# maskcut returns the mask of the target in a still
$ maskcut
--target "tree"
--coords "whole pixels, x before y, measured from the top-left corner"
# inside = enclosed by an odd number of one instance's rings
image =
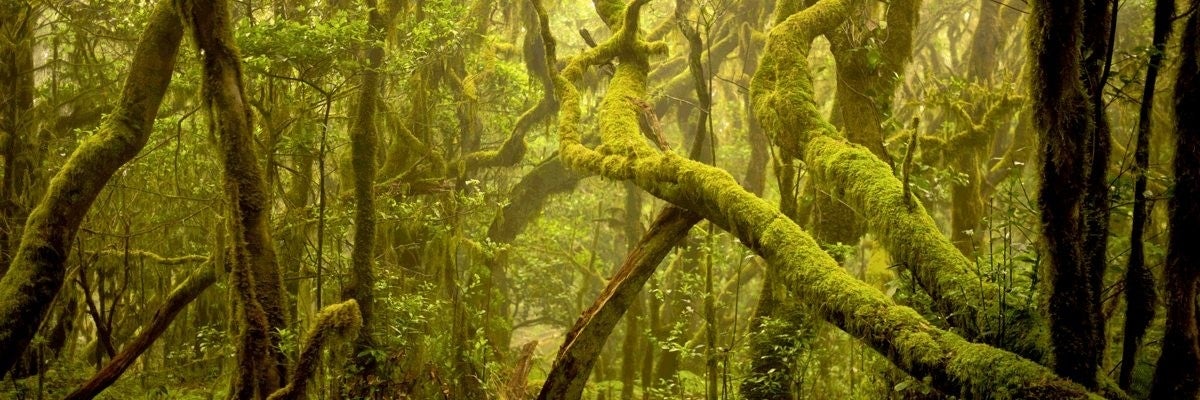
[[[182,32],[182,28],[168,1],[161,1],[156,7],[150,22],[142,35],[120,98],[115,109],[105,120],[97,133],[81,143],[51,181],[46,194],[30,214],[22,234],[21,242],[6,273],[0,282],[0,346],[19,355],[29,344],[63,283],[66,258],[81,222],[105,184],[120,167],[138,154],[148,141],[159,106],[170,82]],[[10,370],[18,357],[0,358],[0,377]]]

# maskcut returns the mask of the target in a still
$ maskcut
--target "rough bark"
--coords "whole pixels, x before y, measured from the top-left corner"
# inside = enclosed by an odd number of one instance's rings
[[[592,306],[581,315],[573,328],[569,331],[538,396],[540,400],[558,399],[571,400],[579,399],[595,362],[609,335],[666,255],[677,245],[685,239],[690,228],[700,221],[699,217],[689,211],[676,207],[669,207],[662,211],[654,223],[634,248],[629,253],[618,271]]]
[[[796,298],[811,308],[814,313],[874,348],[907,373],[920,377],[929,377],[934,387],[948,394],[987,396],[998,398],[1089,398],[1089,393],[1079,385],[1055,376],[1050,370],[1013,354],[986,345],[970,343],[958,335],[936,328],[911,309],[896,304],[883,293],[849,275],[800,228],[768,203],[742,189],[726,171],[651,148],[640,135],[635,111],[624,102],[609,99],[644,96],[648,53],[662,51],[661,45],[639,41],[637,33],[638,16],[643,2],[635,1],[625,8],[611,4],[596,8],[604,15],[607,7],[616,7],[624,21],[608,41],[573,58],[555,81],[562,104],[559,117],[560,150],[565,163],[573,169],[611,179],[630,180],[652,194],[693,211],[738,237],[747,247],[764,257]],[[581,119],[580,96],[575,84],[585,69],[619,55],[621,60],[601,107],[610,109],[600,119],[601,146],[594,150],[582,145],[579,123]],[[825,0],[777,25],[772,32],[772,41],[784,41],[768,49],[808,47],[819,28],[834,25],[844,15],[845,1]],[[539,9],[541,28],[551,55],[555,46],[544,9]],[[780,71],[779,66],[763,64],[758,71],[773,75]],[[812,98],[794,98],[784,104],[812,105]],[[787,58],[787,65],[803,67],[803,61]],[[786,71],[789,78],[802,72]]]
[[[284,306],[282,281],[270,232],[268,196],[263,173],[254,151],[253,125],[247,97],[244,90],[240,59],[232,35],[228,1],[176,0],[178,9],[200,51],[203,83],[202,93],[209,118],[209,129],[216,134],[223,168],[224,188],[227,204],[232,260],[231,282],[241,320],[238,350],[238,373],[235,377],[231,397],[238,399],[263,398],[278,389],[287,373],[287,360],[278,344],[278,331],[286,329],[287,310]]]
[[[1200,396],[1200,336],[1197,326],[1197,297],[1200,287],[1200,247],[1196,246],[1195,239],[1200,236],[1200,116],[1196,112],[1200,107],[1200,13],[1192,12],[1183,27],[1180,67],[1175,83],[1174,101],[1176,124],[1176,149],[1174,162],[1175,180],[1174,194],[1169,201],[1169,240],[1164,278],[1165,286],[1166,323],[1160,357],[1155,372],[1151,395],[1152,399],[1194,399]],[[1194,10],[1197,3],[1193,0],[1190,4]]]
[[[1085,71],[1092,69],[1082,53],[1088,40],[1084,38],[1085,10],[1083,0],[1033,2],[1032,32],[1034,120],[1040,135],[1042,163],[1042,177],[1038,202],[1041,213],[1042,229],[1050,261],[1047,276],[1047,296],[1051,343],[1051,362],[1058,374],[1094,389],[1098,387],[1097,375],[1103,352],[1103,317],[1099,311],[1099,298],[1104,257],[1095,258],[1096,245],[1103,254],[1102,239],[1093,235],[1107,236],[1107,232],[1094,232],[1102,225],[1107,226],[1107,212],[1096,211],[1097,201],[1107,202],[1107,197],[1094,194],[1092,190],[1108,190],[1093,187],[1095,178],[1104,179],[1107,156],[1095,153],[1106,149],[1093,148],[1101,138],[1107,141],[1107,133],[1097,126],[1092,94],[1088,92],[1093,83],[1084,81]]]
[[[64,398],[64,400],[90,400],[117,381],[120,377],[166,330],[181,311],[216,281],[215,267],[206,263],[198,268],[201,268],[174,289],[155,313],[153,319],[100,370]]]
[[[79,226],[96,197],[116,170],[133,158],[145,145],[149,137],[158,108],[169,84],[182,34],[182,28],[169,3],[164,1],[156,7],[138,45],[118,104],[102,124],[97,133],[83,141],[50,183],[47,192],[29,216],[22,234],[22,239],[8,271],[0,282],[0,347],[10,354],[20,354],[28,345],[63,283],[66,259]],[[17,357],[0,357],[0,377],[8,372]]]
[[[1130,240],[1130,251],[1124,277],[1125,284],[1126,308],[1123,333],[1122,354],[1118,383],[1122,390],[1128,391],[1132,384],[1134,371],[1141,342],[1156,312],[1157,301],[1156,286],[1153,275],[1145,264],[1145,253],[1143,240],[1147,219],[1147,173],[1149,166],[1151,123],[1157,78],[1166,50],[1166,42],[1170,34],[1175,5],[1175,0],[1156,0],[1154,13],[1153,52],[1150,56],[1141,101],[1136,136],[1133,173],[1135,177],[1134,196]]]

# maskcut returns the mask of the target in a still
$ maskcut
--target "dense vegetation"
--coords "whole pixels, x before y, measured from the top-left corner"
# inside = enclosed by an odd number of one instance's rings
[[[1,0],[0,22],[0,398],[461,399],[553,399],[1200,398],[1200,2],[1192,0],[329,0]]]

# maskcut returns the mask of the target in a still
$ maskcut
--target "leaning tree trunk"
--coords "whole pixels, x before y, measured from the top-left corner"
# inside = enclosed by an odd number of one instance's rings
[[[137,47],[121,96],[115,109],[105,120],[96,134],[84,140],[52,180],[45,195],[28,217],[18,249],[7,272],[0,282],[0,333],[0,346],[6,354],[21,354],[31,341],[63,283],[66,259],[79,226],[96,197],[117,169],[132,159],[148,141],[159,106],[169,84],[182,34],[181,25],[169,2],[162,0],[155,9]],[[0,376],[6,374],[18,357],[0,357]]]
[[[1196,399],[1200,392],[1200,333],[1198,333],[1196,303],[1200,281],[1200,247],[1196,246],[1195,239],[1200,236],[1200,116],[1196,112],[1200,107],[1200,13],[1193,12],[1188,18],[1183,30],[1180,67],[1175,85],[1176,149],[1174,162],[1175,178],[1175,191],[1169,202],[1170,230],[1166,266],[1164,271],[1166,310],[1166,323],[1161,355],[1155,372],[1151,399]],[[1197,1],[1191,1],[1192,10],[1197,5]]]
[[[238,357],[238,373],[235,377],[231,394],[236,399],[263,398],[280,388],[287,373],[287,359],[279,345],[279,331],[286,329],[287,311],[284,306],[282,282],[270,233],[268,196],[263,173],[254,152],[253,127],[248,99],[244,90],[240,60],[232,35],[228,0],[177,0],[178,8],[192,35],[201,54],[204,102],[209,116],[209,128],[217,134],[224,175],[224,190],[226,195],[232,259],[231,286],[236,293],[237,305],[243,325],[239,334]]]
[[[63,399],[65,400],[89,400],[114,383],[166,330],[181,311],[216,281],[215,266],[207,262],[169,294],[152,319],[130,342],[99,371]]]

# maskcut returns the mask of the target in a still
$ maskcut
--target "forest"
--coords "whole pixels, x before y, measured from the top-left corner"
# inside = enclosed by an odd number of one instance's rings
[[[0,0],[0,399],[533,399],[1200,399],[1200,0]]]

